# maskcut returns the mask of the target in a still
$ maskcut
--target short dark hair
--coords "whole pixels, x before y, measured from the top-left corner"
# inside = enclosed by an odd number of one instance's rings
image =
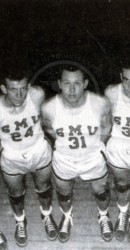
[[[11,80],[18,80],[19,81],[23,79],[23,78],[27,78],[28,82],[30,79],[29,72],[26,71],[26,69],[23,69],[19,71],[13,70],[9,71],[7,75],[6,73],[5,80],[7,78]]]
[[[24,58],[14,58],[13,62],[12,60],[6,60],[2,66],[2,71],[0,76],[1,80],[1,84],[6,84],[5,78],[6,80],[7,78],[11,80],[19,80],[17,81],[24,79],[22,78],[27,78],[28,82],[30,81],[31,77],[31,72],[29,63],[27,59],[26,60],[24,56],[22,57]]]
[[[127,50],[127,53],[125,50],[124,52],[121,56],[121,59],[119,60],[120,72],[124,71],[122,70],[125,69],[130,69],[130,56]]]
[[[78,71],[78,70],[82,72],[84,79],[86,78],[86,75],[84,71],[79,67],[75,65],[65,64],[63,65],[61,65],[59,72],[59,79],[60,79],[64,70],[71,72],[75,72]]]

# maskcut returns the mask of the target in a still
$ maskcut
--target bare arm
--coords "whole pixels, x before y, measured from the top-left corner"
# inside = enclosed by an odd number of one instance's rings
[[[110,85],[106,88],[105,93],[106,100],[105,111],[106,109],[105,117],[103,122],[103,126],[102,139],[106,143],[109,138],[111,134],[112,125],[113,121],[112,116],[112,108],[115,104],[117,102],[118,96],[120,85],[121,84],[117,84],[115,85]]]
[[[46,134],[49,134],[52,139],[53,137],[54,141],[56,138],[56,134],[53,128],[52,127],[52,126],[54,119],[55,114],[54,113],[55,108],[54,105],[54,99],[50,99],[52,100],[43,103],[41,107],[41,113],[43,128]]]
[[[106,98],[106,104],[105,104],[103,113],[101,121],[101,140],[105,143],[106,143],[110,136],[111,129],[112,125],[112,120],[111,107],[109,102]]]
[[[52,121],[47,118],[46,119],[44,115],[44,118],[42,115],[43,127],[43,128],[46,134],[50,135],[51,138],[55,140],[56,138],[56,134],[52,127],[51,122]]]

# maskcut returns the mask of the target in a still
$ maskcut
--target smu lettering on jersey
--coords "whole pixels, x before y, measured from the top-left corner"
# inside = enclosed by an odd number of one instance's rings
[[[86,101],[84,105],[78,108],[73,108],[71,109],[64,106],[61,97],[57,95],[56,98],[55,117],[54,121],[52,125],[53,128],[56,132],[57,139],[56,142],[56,151],[61,154],[67,157],[67,158],[71,158],[76,157],[76,159],[80,158],[86,158],[88,153],[92,155],[97,151],[101,149],[103,144],[100,140],[100,134],[101,130],[100,125],[102,111],[100,108],[97,113],[97,107],[93,106],[96,101],[94,103],[92,102],[93,98],[97,99],[97,104],[95,105],[98,105],[98,101],[102,102],[102,98],[95,95],[95,94],[88,92],[87,94]]]
[[[111,87],[111,86],[107,89],[106,94],[108,97],[112,105],[113,126],[112,129],[111,136],[107,143],[107,156],[108,160],[112,165],[117,167],[118,168],[125,168],[130,169],[130,104],[129,99],[125,96],[123,92],[123,88],[122,84],[118,84],[118,85]]]
[[[40,120],[39,112],[40,112],[35,106],[32,100],[31,99],[29,92],[28,93],[26,101],[26,105],[24,109],[21,113],[15,114],[10,114],[6,108],[0,102],[0,108],[1,112],[0,119],[0,134],[1,142],[3,149],[7,150],[13,149],[17,151],[18,150],[24,150],[29,147],[33,145],[41,136],[44,137],[44,134],[41,127]]]
[[[118,99],[116,101],[115,105],[113,105],[112,109],[113,119],[113,123],[112,134],[111,132],[112,137],[117,138],[117,140],[123,140],[127,141],[127,139],[130,139],[130,102],[128,101],[124,101],[123,99],[122,86],[120,83],[117,87],[118,95]]]

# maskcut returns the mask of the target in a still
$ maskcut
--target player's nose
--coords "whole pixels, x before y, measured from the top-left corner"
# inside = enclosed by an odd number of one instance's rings
[[[17,91],[17,98],[21,98],[22,96],[22,92],[19,88]]]
[[[70,86],[70,93],[75,93],[75,87],[74,83],[71,83]]]

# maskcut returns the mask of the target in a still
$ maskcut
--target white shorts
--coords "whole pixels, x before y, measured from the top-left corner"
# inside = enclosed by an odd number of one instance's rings
[[[32,172],[43,167],[48,165],[51,161],[52,157],[52,150],[50,145],[45,139],[41,138],[36,144],[31,147],[30,147],[23,151],[14,151],[10,149],[9,153],[5,150],[2,151],[1,160],[1,167],[2,171],[8,174],[14,175],[17,174],[25,174],[29,172]]]
[[[59,153],[55,151],[54,152],[53,158],[52,160],[52,164],[54,172],[58,177],[64,180],[67,180],[75,178],[79,176],[82,180],[88,181],[101,178],[106,174],[107,174],[107,169],[105,160],[101,152],[98,152],[94,159],[89,160],[89,155],[87,156],[82,160],[81,158],[77,159],[72,157],[72,158],[62,155]]]
[[[130,140],[122,140],[118,138],[115,138],[111,137],[108,142],[107,145],[107,156],[108,162],[109,162],[114,166],[120,168],[125,168],[130,169]]]

